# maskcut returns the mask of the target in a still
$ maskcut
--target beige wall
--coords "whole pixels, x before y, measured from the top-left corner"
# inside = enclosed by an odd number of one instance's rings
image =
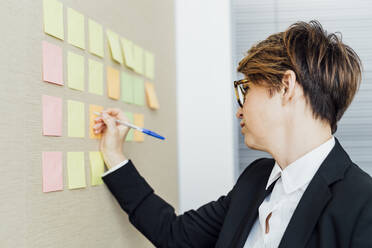
[[[150,243],[129,224],[127,216],[121,209],[104,185],[96,187],[90,187],[88,151],[98,149],[98,142],[88,138],[88,127],[84,139],[67,137],[66,103],[68,99],[85,102],[86,120],[88,120],[88,105],[95,104],[110,107],[119,107],[127,111],[137,112],[145,114],[145,126],[158,132],[167,138],[165,143],[146,136],[144,143],[128,143],[125,147],[125,154],[133,160],[138,169],[160,195],[178,209],[177,162],[175,58],[174,35],[174,6],[171,0],[154,1],[148,0],[79,0],[64,0],[64,13],[66,18],[66,7],[71,7],[102,24],[105,29],[109,28],[130,39],[154,53],[156,58],[155,86],[158,94],[161,109],[154,112],[145,107],[140,107],[109,99],[105,96],[95,96],[86,91],[82,92],[46,83],[41,80],[41,42],[45,40],[63,47],[64,58],[69,50],[85,56],[85,62],[94,55],[44,34],[42,27],[42,0],[2,0],[0,4],[1,35],[0,48],[0,97],[1,101],[0,116],[0,150],[2,161],[0,168],[1,181],[0,194],[0,247],[59,247],[63,248],[90,247],[151,247]],[[64,190],[59,192],[42,193],[41,151],[64,151]],[[63,137],[46,137],[41,134],[41,94],[63,97],[64,110]],[[66,151],[85,151],[85,163],[88,187],[74,191],[67,189]],[[126,70],[111,61],[105,40],[105,64]],[[66,60],[64,59],[64,71],[66,76]]]

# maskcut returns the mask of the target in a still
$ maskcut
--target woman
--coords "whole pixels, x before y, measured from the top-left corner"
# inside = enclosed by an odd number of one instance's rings
[[[299,22],[291,25],[286,31],[274,34],[252,47],[246,56],[239,64],[238,71],[245,75],[245,79],[234,82],[239,108],[237,113],[247,147],[268,152],[274,159],[261,158],[251,163],[240,176],[233,189],[226,195],[195,210],[176,216],[172,207],[160,198],[138,173],[133,164],[122,152],[122,147],[128,128],[116,124],[115,119],[126,119],[119,109],[109,109],[103,112],[103,116],[96,121],[95,132],[102,133],[101,150],[109,171],[102,176],[104,181],[123,209],[128,213],[130,221],[157,247],[312,247],[336,248],[349,247],[372,247],[372,240],[369,236],[372,232],[372,178],[351,161],[338,141],[333,135],[337,129],[337,123],[350,104],[361,82],[361,62],[357,54],[334,34],[326,34],[319,22],[313,21],[309,23]]]

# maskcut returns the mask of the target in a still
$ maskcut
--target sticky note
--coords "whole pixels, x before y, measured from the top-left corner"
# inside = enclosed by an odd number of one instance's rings
[[[103,64],[94,60],[90,59],[89,58],[88,64],[88,68],[89,72],[88,77],[88,88],[89,92],[95,94],[99,95],[103,95]]]
[[[44,32],[62,40],[64,39],[64,34],[63,13],[63,5],[60,1],[54,0],[43,0],[43,14],[44,28]]]
[[[144,73],[143,54],[143,48],[135,44],[133,46],[133,55],[135,63],[133,64],[135,65],[134,70],[137,73],[142,75]]]
[[[69,51],[67,55],[67,77],[68,85],[70,88],[82,91],[84,90],[84,80],[85,70],[84,61],[84,57],[73,52]]]
[[[84,137],[85,135],[85,116],[84,103],[78,101],[68,100],[68,107],[67,105],[68,111],[68,136],[71,137]]]
[[[134,102],[133,95],[134,90],[133,88],[133,84],[132,75],[126,72],[121,72],[121,100],[127,103],[132,103]]]
[[[109,66],[107,68],[107,83],[108,97],[117,100],[119,100],[120,96],[120,85],[119,70],[117,70]]]
[[[101,152],[97,151],[90,151],[89,154],[91,177],[91,185],[99,185],[103,184],[101,177],[104,172],[104,163],[103,158]]]
[[[134,114],[134,125],[138,126],[139,127],[144,127],[144,115],[142,114]],[[135,142],[143,142],[144,140],[144,134],[141,132],[137,130],[134,130],[134,134],[133,139]]]
[[[154,78],[154,54],[148,51],[145,51],[145,76],[153,80]]]
[[[86,187],[85,167],[84,158],[84,152],[67,152],[67,161],[68,181],[68,185],[69,189],[73,189]]]
[[[121,64],[123,64],[122,52],[121,51],[119,40],[119,35],[114,32],[110,30],[107,30],[107,34],[109,46],[111,54],[112,59],[117,62]]]
[[[89,50],[91,53],[96,55],[100,57],[104,57],[103,37],[103,30],[102,25],[98,24],[98,23],[91,19],[88,20],[89,40]]]
[[[128,118],[129,122],[134,124],[134,117],[132,112],[124,112],[124,115]],[[134,131],[132,128],[130,128],[126,138],[126,141],[133,141],[133,137]]]
[[[67,8],[67,20],[68,26],[67,24],[68,30],[68,42],[73,45],[80,48],[85,49],[85,31],[84,16],[79,12],[71,8]]]
[[[145,95],[144,80],[140,77],[135,76],[134,78],[133,76],[133,81],[134,103],[141,106],[144,106],[145,102]]]
[[[153,83],[147,82],[145,84],[145,88],[147,103],[149,107],[149,108],[154,109],[159,109],[159,104],[155,90],[154,85]]]
[[[135,65],[135,63],[133,51],[133,42],[122,37],[120,39],[122,51],[124,55],[125,64],[128,68],[133,69],[134,69]]]
[[[49,192],[54,191],[63,190],[63,175],[62,156],[62,152],[42,152],[42,170],[43,176],[42,174],[43,180],[43,192]]]
[[[42,98],[42,107],[43,129],[43,135],[50,136],[62,136],[62,99],[58,97],[49,96],[47,95],[43,95]]]
[[[47,82],[56,84],[61,85],[63,85],[63,63],[62,48],[59,46],[50,43],[43,40],[42,45],[43,68],[43,80]]]
[[[101,137],[101,134],[96,135],[93,131],[93,127],[95,124],[94,120],[98,117],[95,113],[96,112],[100,112],[104,110],[105,109],[101,106],[95,105],[90,105],[89,108],[89,116],[90,121],[89,122],[89,137],[93,139],[97,139]]]

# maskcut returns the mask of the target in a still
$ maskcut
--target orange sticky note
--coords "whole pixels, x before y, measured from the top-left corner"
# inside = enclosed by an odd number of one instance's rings
[[[134,125],[135,125],[139,127],[144,127],[144,115],[142,114],[134,114]],[[135,130],[133,140],[136,142],[143,142],[144,140],[144,134],[141,132],[137,130]]]
[[[120,87],[119,70],[117,70],[113,68],[108,66],[107,69],[107,81],[108,97],[113,98],[111,99],[119,100],[120,96]]]
[[[155,92],[154,85],[153,83],[147,82],[145,84],[145,89],[147,102],[148,106],[152,109],[159,109],[159,105],[157,97]]]
[[[104,110],[105,109],[101,106],[95,105],[90,105],[89,108],[89,116],[90,121],[89,128],[89,137],[93,139],[97,139],[101,137],[101,134],[96,135],[93,131],[93,127],[95,124],[94,120],[98,117],[95,113],[96,112],[100,112]]]

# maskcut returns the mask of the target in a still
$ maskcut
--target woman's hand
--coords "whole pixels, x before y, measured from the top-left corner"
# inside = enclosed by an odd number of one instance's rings
[[[95,125],[93,126],[93,130],[95,134],[102,134],[100,142],[100,149],[103,155],[104,160],[109,169],[110,168],[118,164],[126,159],[122,151],[124,142],[129,130],[127,126],[116,123],[116,120],[120,120],[124,121],[129,122],[129,121],[124,114],[120,109],[110,108],[103,111],[101,116],[97,117],[95,120]]]

